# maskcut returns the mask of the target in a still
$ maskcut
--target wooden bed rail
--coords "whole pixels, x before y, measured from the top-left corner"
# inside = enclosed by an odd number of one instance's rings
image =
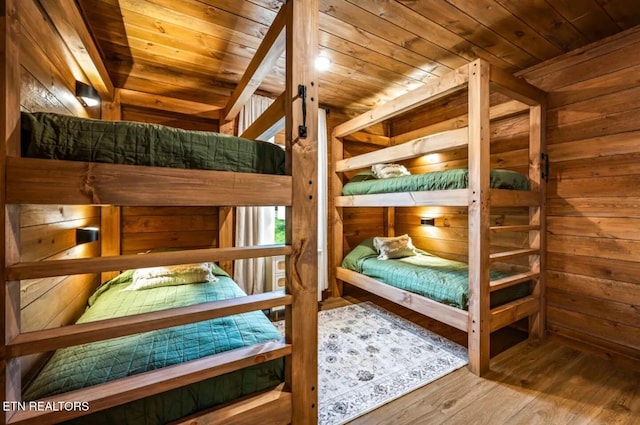
[[[38,401],[56,403],[89,403],[92,413],[152,395],[218,376],[247,367],[290,355],[292,351],[291,345],[278,341],[273,341],[265,343],[258,344],[229,351],[187,362],[124,378],[106,383],[44,399]],[[42,409],[36,410],[16,411],[6,424],[25,425],[44,425],[56,423],[84,415],[86,412],[79,408],[72,410],[61,409],[56,411]]]
[[[293,253],[290,245],[264,245],[259,246],[199,249],[151,253],[142,255],[136,254],[63,260],[58,260],[17,263],[6,267],[6,278],[10,280],[31,279],[36,278],[120,270],[193,263],[198,262],[218,261],[287,255]]]
[[[65,326],[20,334],[7,344],[5,348],[5,357],[10,358],[41,352],[51,351],[61,348],[161,329],[253,311],[267,309],[282,305],[290,305],[293,299],[292,295],[285,295],[280,292],[269,292],[249,296],[197,304],[97,321]]]

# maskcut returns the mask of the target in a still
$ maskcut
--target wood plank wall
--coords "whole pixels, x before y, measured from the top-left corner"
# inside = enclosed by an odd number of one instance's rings
[[[34,0],[20,0],[21,109],[32,112],[43,111],[82,116],[99,117],[99,108],[86,109],[82,107],[73,94],[76,79],[87,81],[86,78],[52,25]],[[101,255],[99,242],[80,245],[75,244],[75,228],[85,226],[100,226],[100,212],[98,207],[72,206],[44,206],[26,205],[21,207],[20,219],[21,237],[21,261],[37,261],[50,259],[77,258]],[[41,279],[22,280],[21,285],[21,330],[25,332],[61,326],[74,322],[84,310],[88,296],[99,284],[99,274],[85,274]],[[22,371],[27,379],[47,357],[45,353],[22,358]]]
[[[122,103],[122,120],[129,121],[133,121],[159,124],[189,130],[211,131],[215,132],[219,131],[218,121],[191,115],[168,112],[156,109],[134,106]]]
[[[638,365],[640,352],[640,166],[640,26],[606,40],[548,62],[522,73],[532,83],[549,92],[547,139],[551,165],[547,207],[548,244],[547,249],[547,311],[549,332],[582,346],[625,363]]]

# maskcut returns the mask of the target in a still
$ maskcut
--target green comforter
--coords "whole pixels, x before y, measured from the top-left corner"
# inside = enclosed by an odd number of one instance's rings
[[[120,121],[103,121],[49,113],[30,113],[23,112],[21,116],[22,140],[22,155],[26,157],[151,166],[272,174],[285,174],[285,153],[279,146],[266,142],[254,141],[216,133],[184,130],[159,125]]]
[[[281,338],[281,336],[261,311],[248,313],[72,347],[56,351],[43,370],[24,392],[24,400],[33,400],[94,385],[242,347]],[[278,359],[163,393],[77,419],[74,424],[117,425],[157,425],[166,423],[196,412],[276,385],[283,380],[283,360]],[[193,304],[245,296],[239,287],[222,271],[218,270],[218,282],[163,287],[134,291],[122,291],[131,281],[132,272],[126,272],[101,287],[90,299],[90,305],[77,323],[81,323]]]
[[[373,238],[365,240],[353,249],[343,260],[342,267],[352,270],[376,279],[398,288],[421,295],[441,303],[468,310],[468,266],[464,263],[435,256],[424,251],[418,250],[418,255],[399,259],[377,260],[378,255],[373,245]],[[528,284],[525,283],[500,290],[492,293],[490,301],[492,307],[503,304],[512,300],[528,295]],[[491,271],[491,280],[496,279],[507,275],[496,271]]]
[[[449,170],[384,179],[362,178],[363,174],[358,175],[356,179],[344,185],[342,195],[357,195],[383,193],[461,189],[468,188],[468,169],[454,169]],[[498,189],[529,190],[528,178],[519,173],[509,170],[493,169],[490,173],[490,187]]]

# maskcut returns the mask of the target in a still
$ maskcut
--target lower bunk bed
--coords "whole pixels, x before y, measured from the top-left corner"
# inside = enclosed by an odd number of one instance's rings
[[[360,243],[344,257],[341,267],[337,267],[336,278],[463,331],[469,331],[469,279],[468,264],[461,262],[443,258],[416,248],[403,248],[390,258],[380,259],[382,251],[377,245],[376,238],[368,238]],[[534,307],[527,278],[517,279],[516,275],[492,269],[490,276],[492,282],[511,281],[511,285],[490,292],[491,332],[516,321],[511,308],[521,303],[523,308],[517,309],[518,320],[531,314],[530,309]],[[394,238],[379,238],[393,241],[408,240],[411,247],[411,239],[406,235]]]
[[[65,348],[56,351],[41,371],[24,389],[23,400],[45,400],[49,397],[209,356],[283,338],[262,311],[253,311],[144,333]],[[245,296],[243,292],[225,272],[213,263],[197,264],[126,271],[103,285],[90,297],[87,309],[76,323],[83,323]],[[80,424],[158,425],[171,423],[198,412],[253,394],[277,387],[284,379],[284,363],[282,357],[219,376],[93,413],[65,423]],[[91,405],[83,406],[90,411]]]

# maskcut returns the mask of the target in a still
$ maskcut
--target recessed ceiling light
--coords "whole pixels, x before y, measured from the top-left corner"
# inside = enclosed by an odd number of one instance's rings
[[[325,56],[317,56],[315,60],[315,68],[320,71],[324,71],[328,69],[331,65],[331,59]]]

